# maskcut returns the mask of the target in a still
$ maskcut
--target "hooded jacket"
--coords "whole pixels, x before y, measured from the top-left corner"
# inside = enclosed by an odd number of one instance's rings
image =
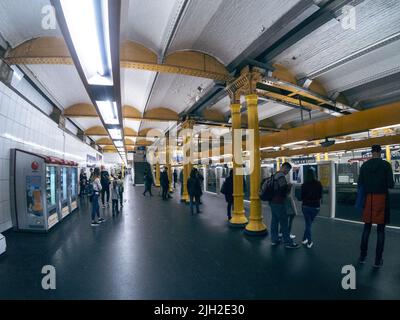
[[[394,186],[393,174],[391,165],[386,161],[380,158],[372,158],[366,162],[361,166],[358,184],[363,187],[366,194],[371,193],[381,194],[388,193],[388,189],[393,188]]]

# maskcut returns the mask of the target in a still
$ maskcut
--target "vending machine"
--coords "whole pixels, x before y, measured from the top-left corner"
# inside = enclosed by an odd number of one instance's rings
[[[68,195],[68,170],[76,169],[77,164],[73,162],[67,162],[61,159],[33,153],[17,149],[11,149],[11,178],[10,180],[12,219],[14,230],[39,231],[46,232],[58,223],[64,217],[71,212],[70,207],[73,187],[71,190],[71,199]]]
[[[58,168],[59,183],[58,187],[59,197],[59,205],[60,219],[62,219],[66,217],[66,216],[70,214],[70,208],[69,204],[70,204],[69,198],[68,187],[68,173],[69,169],[65,164],[64,160],[62,163]]]
[[[56,165],[53,159],[40,155],[17,149],[11,149],[11,173],[10,186],[12,217],[13,226],[15,230],[40,231],[48,231],[59,222],[57,202],[57,182]]]
[[[69,189],[69,194],[70,212],[72,212],[78,208],[78,168],[76,167],[69,167],[69,183],[68,181],[69,186],[68,191]],[[74,164],[69,164],[72,165]]]

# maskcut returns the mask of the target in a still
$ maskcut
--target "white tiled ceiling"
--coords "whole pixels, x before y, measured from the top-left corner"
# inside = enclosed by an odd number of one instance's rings
[[[48,19],[47,15],[50,3],[50,0],[33,0],[29,1],[23,0],[0,0],[0,30],[2,35],[10,44],[13,48],[22,43],[33,38],[47,36],[53,36],[62,37],[61,32],[59,28],[53,29],[47,29],[42,27],[47,25]],[[41,25],[43,21],[45,25]]]
[[[127,119],[124,119],[124,127],[133,129],[134,130],[137,132],[139,131],[140,123],[140,121]]]
[[[163,107],[171,109],[178,113],[182,112],[196,101],[196,97],[201,95],[198,90],[198,87],[207,88],[213,81],[209,79],[195,77],[182,75],[171,74],[163,73],[158,76],[151,98],[149,102],[148,110],[159,107]]]
[[[90,118],[86,117],[82,117],[78,118],[74,118],[73,121],[83,130],[96,126],[103,126],[101,120],[98,118],[93,118],[95,117]]]
[[[344,29],[338,20],[333,19],[286,50],[272,61],[283,65],[290,69],[293,73],[299,77],[303,77],[315,72],[352,54],[359,50],[374,44],[400,31],[400,1],[396,0],[365,0],[355,7],[356,26],[354,31],[352,28]]]
[[[200,1],[191,1],[183,20],[168,52],[173,52],[179,50],[192,49],[202,51],[210,54],[218,59],[226,65],[234,59],[255,40],[260,36],[262,32],[268,28],[301,0],[288,0],[284,1],[278,0],[254,0],[250,1],[236,0],[204,0]]]
[[[270,118],[274,116],[293,109],[277,102],[271,101],[266,102],[264,101],[265,102],[259,104],[258,109],[259,116],[259,120],[262,120]]]
[[[155,72],[138,70],[130,69],[122,69],[121,72],[122,103],[124,106],[125,104],[133,106],[143,113],[150,90],[155,76]]]
[[[122,19],[122,24],[121,31],[123,40],[131,40],[142,44],[160,55],[166,44],[169,32],[173,28],[174,22],[184,1],[182,0],[127,0],[123,2]]]
[[[49,91],[53,98],[64,108],[66,108],[77,103],[91,103],[90,99],[74,65],[56,65],[48,64],[46,65],[38,64],[36,65],[28,65],[28,67],[45,88]]]

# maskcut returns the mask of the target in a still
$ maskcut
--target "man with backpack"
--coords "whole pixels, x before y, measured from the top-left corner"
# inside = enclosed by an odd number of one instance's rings
[[[290,163],[286,162],[281,166],[281,170],[264,181],[260,193],[260,200],[269,201],[272,213],[271,224],[271,245],[275,246],[280,244],[282,240],[279,237],[279,226],[281,226],[282,236],[285,248],[292,249],[299,248],[299,245],[297,244],[291,239],[288,224],[288,217],[286,209],[286,203],[287,197],[291,189],[291,184],[287,183],[286,177],[289,173],[292,167]]]

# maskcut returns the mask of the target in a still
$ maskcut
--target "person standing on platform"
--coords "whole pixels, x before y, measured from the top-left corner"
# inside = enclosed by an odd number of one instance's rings
[[[100,180],[100,170],[96,167],[93,173],[93,179],[92,186],[93,192],[91,195],[92,210],[91,215],[92,222],[91,223],[92,226],[98,226],[99,224],[100,223],[104,221],[104,219],[100,217],[99,202],[100,193],[102,190],[102,186]],[[97,217],[97,222],[96,219],[96,215]]]
[[[200,171],[200,170],[197,169],[197,175],[200,182],[201,192],[202,190],[201,194],[203,194],[204,176],[203,178],[203,176]],[[199,204],[202,204],[201,197],[200,195]]]
[[[149,192],[149,193],[152,198],[152,191],[151,189],[154,184],[154,182],[153,178],[152,173],[146,170],[144,174],[144,179],[145,189],[143,193],[144,196],[146,196],[146,193]]]
[[[305,180],[301,187],[302,210],[303,212],[305,223],[305,230],[302,243],[310,249],[313,245],[311,231],[313,222],[320,210],[320,205],[322,197],[322,186],[321,182],[316,179],[316,175],[314,169],[308,169],[306,173]]]
[[[193,207],[195,204],[198,215],[201,212],[199,208],[200,200],[202,193],[200,178],[199,180],[197,169],[194,167],[191,171],[189,179],[187,181],[187,188],[190,200],[190,208],[192,216],[194,214]]]
[[[177,171],[178,170],[174,169],[173,174],[173,187],[175,191],[177,181],[178,179]]]
[[[179,174],[179,181],[181,186],[181,190],[180,194],[182,197],[183,193],[184,186],[183,183],[183,169],[182,169]]]
[[[85,172],[85,169],[82,168],[80,174],[80,179],[79,177],[80,183],[80,194],[78,194],[82,197],[85,193],[87,184],[87,176]]]
[[[229,173],[229,175],[224,182],[221,188],[221,193],[224,194],[226,202],[227,202],[227,215],[229,221],[232,218],[231,213],[231,211],[234,199],[233,196],[233,169],[231,169]]]
[[[117,179],[113,179],[111,189],[112,207],[112,215],[113,217],[119,214],[118,206],[119,194],[119,186],[118,181]]]
[[[299,248],[299,245],[297,244],[291,239],[288,227],[288,218],[286,204],[287,196],[291,189],[291,184],[287,183],[286,177],[289,173],[292,167],[289,162],[285,162],[282,166],[280,171],[273,175],[273,182],[274,190],[272,198],[270,205],[272,213],[271,226],[271,244],[274,246],[278,245],[280,242],[278,231],[279,233],[279,226],[280,224],[283,236],[283,240],[285,244],[285,248],[292,249]]]
[[[165,167],[160,176],[160,184],[162,191],[162,198],[163,200],[167,200],[169,196],[168,191],[169,193],[169,182],[168,171],[167,167]]]
[[[105,208],[107,206],[109,206],[110,196],[110,177],[108,172],[107,169],[106,171],[104,166],[101,166],[102,171],[101,172],[101,182],[102,188],[101,199],[103,208]],[[106,204],[105,201],[105,194],[106,196]]]
[[[118,178],[118,188],[119,198],[120,206],[121,210],[123,206],[123,201],[124,185],[124,180],[122,176],[122,173],[119,173]]]
[[[372,224],[377,224],[377,240],[375,262],[374,267],[379,269],[383,264],[383,255],[385,239],[385,228],[386,224],[390,223],[389,189],[394,187],[393,174],[391,164],[381,158],[381,145],[373,145],[371,150],[372,154],[372,158],[366,162],[361,167],[358,182],[358,184],[364,192],[365,199],[364,202],[363,215],[362,219],[364,223],[364,228],[361,241],[359,263],[364,264],[367,256],[369,236],[372,228]]]

